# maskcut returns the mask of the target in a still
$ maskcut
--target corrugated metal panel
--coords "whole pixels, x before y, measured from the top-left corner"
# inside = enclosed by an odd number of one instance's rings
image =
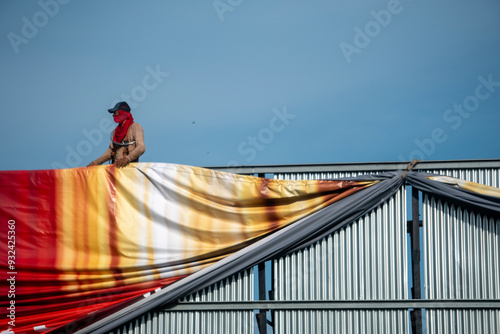
[[[142,317],[131,322],[110,333],[117,334],[155,334],[159,333],[186,334],[234,333],[253,334],[254,322],[254,315],[253,311],[212,311],[208,312],[194,311],[157,311],[144,314]],[[187,297],[182,300],[184,302],[211,301],[246,301],[253,300],[254,295],[253,280],[253,269],[249,269],[202,290]]]
[[[500,299],[500,219],[493,219],[441,201],[424,194],[423,203],[423,214],[425,282],[425,299]],[[426,310],[426,325],[428,333],[500,333],[500,310]],[[472,181],[498,186],[498,171],[483,171],[479,170],[461,171],[439,171],[449,176],[458,177]]]
[[[369,214],[308,248],[273,262],[275,300],[345,300],[368,299],[408,299],[407,245],[406,232],[406,195],[404,188],[386,203]],[[500,260],[500,222],[423,197],[425,298],[500,298],[499,266]],[[409,322],[408,311],[275,311],[275,333],[409,333]],[[142,317],[117,329],[113,334],[136,333],[254,333],[254,313],[250,311],[176,312],[148,312]],[[478,310],[426,310],[427,333],[500,333],[500,311]],[[253,271],[249,270],[184,299],[190,302],[209,301],[253,300]],[[469,166],[445,169],[427,169],[423,171],[455,177],[500,188],[500,168],[473,168]],[[332,179],[384,172],[375,170],[355,171],[342,170],[334,172],[297,172],[275,174],[273,178],[294,180],[317,179]]]
[[[296,173],[335,172],[357,172],[388,171],[405,170],[412,161],[398,161],[396,162],[368,162],[346,163],[299,164],[273,165],[230,166],[212,166],[206,168],[233,173],[250,175],[261,174]],[[419,161],[415,170],[462,169],[469,169],[480,168],[484,169],[493,168],[500,168],[500,159],[478,159],[473,160],[452,160],[430,161]]]
[[[274,174],[274,179],[293,180],[310,180],[319,179],[323,180],[332,179],[342,178],[355,177],[361,175],[381,173],[385,171],[343,171],[339,172],[331,172],[309,173],[278,173]]]
[[[308,248],[274,261],[274,287],[276,300],[353,300],[376,299],[408,299],[406,208],[405,188],[401,188],[396,195],[372,212]],[[361,311],[275,311],[275,333],[289,334],[296,333],[404,333],[409,331],[409,319],[407,310],[399,311],[386,310],[380,311]],[[332,178],[355,176],[360,173],[351,173],[291,174],[276,175],[278,178],[291,179]]]

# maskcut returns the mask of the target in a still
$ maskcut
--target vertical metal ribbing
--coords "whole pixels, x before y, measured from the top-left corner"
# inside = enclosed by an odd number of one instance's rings
[[[274,179],[291,180],[313,180],[317,179],[324,180],[333,179],[354,177],[362,175],[373,174],[381,173],[377,171],[358,171],[354,172],[344,171],[342,172],[325,172],[303,173],[278,173],[274,174]]]
[[[426,195],[423,204],[424,221],[425,291],[426,298],[433,299],[500,299],[500,219],[493,219],[481,214],[458,207]],[[428,333],[500,333],[500,310],[428,310],[426,322]]]
[[[375,299],[408,299],[406,223],[406,195],[403,187],[397,194],[377,209],[304,250],[290,254],[273,262],[275,274],[275,294],[277,300],[352,300]],[[408,313],[404,311],[276,311],[276,333],[408,333]],[[306,179],[299,175],[286,175],[287,179]]]
[[[273,262],[275,298],[289,300],[302,298],[353,299],[407,299],[406,206],[405,194],[403,190],[387,203],[343,229],[307,249]],[[484,298],[500,298],[500,239],[500,222],[434,200],[427,207],[424,200],[424,221],[433,223],[424,223],[424,255],[425,298]],[[275,313],[276,324],[275,333],[408,333],[408,312],[398,311],[280,311]],[[114,333],[202,333],[223,332],[253,333],[254,312],[217,312],[162,312],[150,313],[117,329]],[[427,311],[427,333],[449,333],[500,332],[500,312],[496,310]],[[500,187],[500,169],[457,169],[425,170],[492,186]],[[359,172],[297,173],[276,174],[274,178],[295,180],[316,179],[331,179],[377,173],[376,171]],[[185,300],[217,300],[221,285],[215,285]],[[253,300],[253,282],[242,290],[248,293],[248,298],[237,300]],[[233,294],[242,286],[233,285]],[[405,285],[394,289],[393,278],[395,283]],[[225,280],[222,285],[233,284],[231,280]],[[402,237],[396,241],[392,240],[393,235]],[[227,295],[223,294],[220,300],[226,300]],[[337,270],[342,266],[344,272]]]
[[[156,311],[147,313],[141,317],[122,326],[115,331],[109,333],[118,334],[191,334],[208,334],[231,333],[254,334],[254,315],[253,311],[166,311]],[[234,275],[224,280],[190,295],[181,301],[195,303],[198,301],[248,301],[254,299],[253,286],[254,288],[253,279],[254,281],[253,269],[249,269],[240,273]]]
[[[429,196],[424,196],[423,204],[425,289],[425,297],[431,299],[467,299],[500,298],[500,221],[489,218],[482,215],[441,201]],[[500,333],[500,310],[426,310],[426,324],[428,333]],[[500,169],[478,169],[459,169],[431,170],[426,171],[500,188]]]

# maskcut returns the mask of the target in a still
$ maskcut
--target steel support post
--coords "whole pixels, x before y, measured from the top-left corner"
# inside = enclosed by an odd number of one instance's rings
[[[259,288],[259,300],[266,300],[265,269],[265,262],[263,262],[258,264]],[[267,334],[267,318],[266,314],[267,310],[265,309],[260,309],[258,314],[257,316],[260,334]]]
[[[413,281],[413,299],[421,299],[421,284],[420,261],[420,235],[419,231],[420,226],[419,211],[419,191],[412,186],[412,213],[411,242],[411,249]],[[422,309],[416,307],[411,313],[412,333],[415,334],[422,334]]]

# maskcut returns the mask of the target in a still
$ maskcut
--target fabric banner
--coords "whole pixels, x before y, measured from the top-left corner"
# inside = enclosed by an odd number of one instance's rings
[[[287,181],[244,176],[182,165],[140,163],[118,170],[112,165],[61,170],[15,171],[0,172],[0,233],[4,238],[1,261],[3,270],[1,280],[0,329],[12,328],[17,333],[41,333],[60,328],[73,321],[126,302],[198,272],[287,226],[363,189],[378,184],[377,180],[355,181],[321,181],[317,180]]]
[[[180,298],[216,282],[232,274],[261,262],[305,247],[319,240],[374,209],[385,202],[403,186],[405,180],[411,185],[446,200],[451,198],[449,194],[450,187],[457,188],[458,193],[452,193],[457,204],[467,206],[481,201],[482,206],[474,206],[475,210],[487,211],[496,215],[500,215],[500,207],[497,203],[498,189],[470,182],[424,173],[398,171],[376,175],[367,175],[343,180],[359,182],[377,181],[374,185],[339,201],[296,222],[266,237],[227,257],[213,265],[157,291],[153,294],[137,298],[119,306],[89,317],[81,319],[73,324],[80,329],[75,334],[103,334],[153,309],[164,307],[175,302]],[[90,325],[85,326],[89,321],[93,321]]]
[[[307,247],[381,205],[407,183],[422,191],[472,209],[500,216],[500,191],[496,188],[432,174],[400,171],[340,180],[277,180],[239,175],[183,165],[138,163],[119,170],[112,165],[62,170],[12,171],[0,172],[0,232],[3,237],[0,310],[0,330],[12,329],[6,333],[106,333],[148,311],[168,304],[258,263]]]
[[[233,254],[211,266],[151,294],[146,296],[141,296],[131,301],[78,320],[73,325],[77,328],[85,327],[75,333],[82,334],[90,333],[97,334],[103,334],[149,311],[176,301],[182,297],[217,282],[226,277],[256,264],[307,246],[326,236],[370,211],[382,204],[403,185],[402,172],[396,172],[375,176],[367,176],[366,179],[379,181],[370,187],[334,203],[329,206],[306,217],[260,240]],[[362,177],[350,182],[359,182],[365,178]],[[64,333],[62,329],[50,333]]]

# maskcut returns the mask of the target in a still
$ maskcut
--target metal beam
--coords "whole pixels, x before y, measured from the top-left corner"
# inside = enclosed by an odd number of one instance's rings
[[[244,311],[265,309],[268,310],[392,310],[424,308],[431,309],[500,309],[500,299],[482,299],[478,300],[456,299],[441,299],[437,300],[422,299],[418,300],[354,300],[310,301],[242,301],[220,302],[182,302],[175,304],[163,309],[165,311]]]
[[[341,172],[345,171],[354,172],[384,171],[405,170],[410,161],[400,162],[380,162],[358,163],[340,163],[318,164],[297,164],[275,165],[261,165],[239,166],[209,166],[204,168],[240,174],[248,174],[252,175],[257,174],[290,173],[308,173],[331,172]],[[448,160],[426,161],[419,162],[413,169],[423,171],[427,170],[442,169],[485,168],[500,168],[500,159],[483,159],[481,160]]]
[[[265,262],[263,262],[258,264],[258,270],[259,292],[259,300],[265,301],[266,299],[265,272]],[[260,309],[259,313],[257,315],[259,330],[260,334],[267,334],[267,317],[266,313],[267,313],[266,309]]]

